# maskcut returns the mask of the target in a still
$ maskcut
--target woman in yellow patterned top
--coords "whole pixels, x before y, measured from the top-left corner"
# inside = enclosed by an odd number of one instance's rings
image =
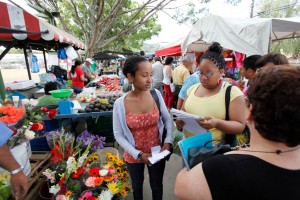
[[[224,73],[225,61],[222,55],[222,48],[219,43],[214,42],[209,48],[207,52],[202,56],[199,67],[200,69],[199,75],[200,83],[192,86],[188,91],[182,109],[186,112],[200,116],[204,119],[198,122],[202,127],[213,133],[213,139],[224,139],[224,133],[229,134],[237,134],[243,132],[246,126],[245,113],[246,112],[245,99],[243,93],[236,86],[232,86],[230,95],[229,114],[229,121],[225,120],[226,113],[225,102],[225,97],[226,89],[230,84],[222,81],[222,74]],[[176,120],[177,130],[183,130],[184,122],[180,120]],[[184,131],[186,137],[192,136],[190,132]]]

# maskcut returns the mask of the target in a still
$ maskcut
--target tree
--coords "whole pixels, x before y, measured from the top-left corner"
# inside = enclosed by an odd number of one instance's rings
[[[94,52],[110,47],[110,48],[119,49],[123,47],[132,48],[130,47],[140,48],[144,40],[151,38],[151,36],[159,34],[160,26],[155,23],[157,19],[156,13],[161,10],[174,0],[147,0],[144,2],[128,0],[44,0],[26,0],[28,3],[37,5],[51,12],[59,12],[58,19],[58,25],[62,27],[62,29],[75,35],[86,43],[87,49],[87,57],[92,56]]]
[[[295,16],[299,16],[300,8],[300,6],[297,0],[263,0],[265,1],[261,1],[259,8],[260,11],[258,13],[259,16],[265,18],[269,17],[280,18],[287,18]],[[298,53],[300,50],[300,39],[296,38],[295,39],[291,39],[281,40],[273,43],[272,46],[272,52],[282,53],[287,54],[293,54],[292,56],[295,57],[294,53]]]

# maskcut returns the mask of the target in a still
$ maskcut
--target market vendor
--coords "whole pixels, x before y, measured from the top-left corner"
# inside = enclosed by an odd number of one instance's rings
[[[109,71],[112,71],[117,72],[117,69],[118,67],[115,60],[111,60],[111,63],[109,67]]]
[[[46,83],[44,87],[45,95],[44,95],[39,98],[38,97],[38,102],[37,106],[44,106],[53,105],[57,105],[60,100],[59,98],[55,98],[51,95],[50,91],[55,90],[59,89],[58,88],[57,82],[49,82],[47,83]]]
[[[9,171],[10,175],[11,175],[10,182],[12,186],[12,192],[13,196],[17,199],[21,199],[24,198],[29,188],[29,181],[25,174],[24,175],[23,169],[24,167],[17,162],[11,153],[7,145],[6,144],[7,141],[13,133],[13,131],[8,128],[4,123],[0,122],[0,128],[1,132],[0,137],[0,167],[1,167]]]
[[[96,76],[95,72],[93,72],[91,68],[91,63],[92,65],[93,61],[91,58],[87,58],[85,61],[84,65],[82,66],[82,70],[84,73],[85,78],[89,80],[87,81],[85,81],[85,85],[88,84],[88,83],[96,78]]]
[[[72,80],[72,84],[71,86],[74,92],[74,93],[78,94],[81,93],[84,87],[84,83],[88,81],[89,80],[85,78],[84,73],[82,69],[82,62],[78,60],[76,60],[74,64],[68,74],[68,79],[70,79]]]

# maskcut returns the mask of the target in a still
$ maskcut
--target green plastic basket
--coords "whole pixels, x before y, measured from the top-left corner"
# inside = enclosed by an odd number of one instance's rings
[[[66,98],[70,96],[71,96],[72,92],[72,90],[70,89],[59,89],[61,90],[56,90],[50,91],[51,95],[55,98]]]

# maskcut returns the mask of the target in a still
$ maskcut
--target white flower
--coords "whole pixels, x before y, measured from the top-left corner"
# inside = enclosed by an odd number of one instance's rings
[[[33,106],[36,106],[38,103],[38,101],[34,99],[31,98],[29,101],[29,104]]]
[[[49,190],[49,193],[51,193],[55,195],[57,194],[60,189],[59,185],[57,184],[52,186],[51,186]]]
[[[67,165],[68,173],[70,173],[75,170],[76,170],[76,162],[74,157],[70,156],[67,161]]]
[[[26,105],[29,104],[30,100],[26,98],[24,99],[22,99],[21,102],[24,107]]]
[[[108,170],[104,169],[103,170],[99,170],[100,177],[101,176],[106,176],[108,174]]]
[[[78,160],[78,165],[77,166],[78,168],[82,166],[84,162],[87,157],[87,154],[83,154]]]
[[[110,191],[112,190],[104,190],[106,191],[102,190],[100,195],[98,197],[99,199],[104,200],[111,200],[113,196],[112,192]]]
[[[51,171],[50,169],[46,169],[45,172],[43,172],[41,173],[47,177],[47,179],[49,179],[51,183],[55,183],[55,177],[56,171]]]
[[[26,139],[29,140],[33,139],[35,136],[35,132],[31,131],[27,129],[24,134]]]

